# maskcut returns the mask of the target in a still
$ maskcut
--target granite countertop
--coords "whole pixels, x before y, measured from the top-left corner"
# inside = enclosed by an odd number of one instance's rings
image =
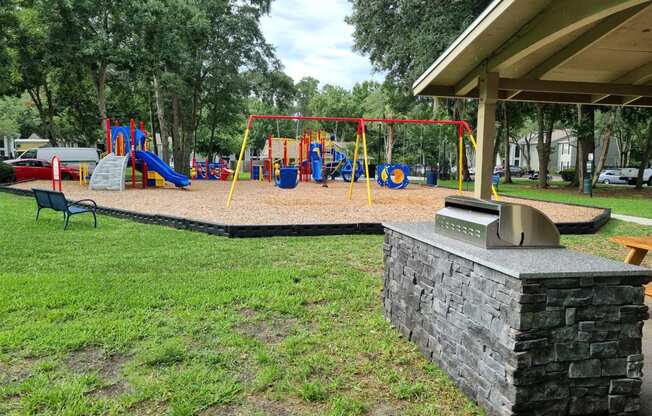
[[[440,249],[467,259],[516,278],[524,279],[555,278],[596,276],[648,276],[652,278],[652,270],[574,251],[563,248],[516,248],[484,249],[435,233],[435,222],[420,222],[418,223],[383,223],[384,227]]]

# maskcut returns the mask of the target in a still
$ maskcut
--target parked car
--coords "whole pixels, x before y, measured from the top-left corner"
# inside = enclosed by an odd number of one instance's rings
[[[510,166],[510,172],[511,176],[516,177],[520,177],[523,175],[523,171],[520,167],[516,166]],[[502,177],[504,176],[505,168],[502,166],[496,166],[493,174]]]
[[[605,184],[627,184],[629,179],[621,174],[623,173],[619,170],[605,170],[600,173],[598,178],[598,182]]]
[[[4,162],[11,165],[15,168],[16,181],[31,180],[52,180],[52,167],[49,161],[36,159],[15,159],[15,160]],[[61,178],[64,180],[79,180],[79,173],[78,169],[64,166],[61,166]]]
[[[88,163],[89,167],[89,172],[92,172],[99,161],[99,153],[97,149],[93,148],[71,147],[46,147],[42,148],[34,148],[24,152],[17,159],[35,159],[47,161],[51,161],[54,156],[58,156],[62,165],[77,169],[81,163]]]
[[[636,183],[639,171],[639,168],[623,168],[621,171],[621,175],[627,178],[627,183],[631,185],[635,185]],[[647,185],[652,187],[652,168],[648,168],[644,170],[643,179],[643,183],[647,183]]]
[[[528,179],[531,180],[538,180],[539,178],[539,172],[534,171],[536,172],[532,172],[528,175]],[[547,175],[547,179],[549,180],[553,180],[552,179],[551,175]]]

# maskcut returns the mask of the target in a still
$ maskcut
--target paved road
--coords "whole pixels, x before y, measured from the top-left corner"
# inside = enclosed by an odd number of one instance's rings
[[[643,369],[644,373],[641,396],[641,405],[640,415],[652,415],[652,319],[648,319],[645,323],[643,329],[643,343],[644,365]],[[652,311],[652,299],[646,297],[646,303]]]

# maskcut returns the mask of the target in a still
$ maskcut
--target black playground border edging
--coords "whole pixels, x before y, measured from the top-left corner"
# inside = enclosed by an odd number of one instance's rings
[[[151,224],[233,238],[273,237],[278,236],[315,236],[338,235],[381,235],[385,232],[382,223],[311,224],[264,225],[234,225],[213,223],[165,215],[148,214],[125,210],[98,206],[96,212],[117,218],[128,219],[140,223]],[[601,214],[586,222],[573,222],[555,223],[561,234],[595,234],[611,217],[611,209],[567,203],[550,202],[562,205],[578,206],[598,209],[602,210]],[[0,192],[8,193],[23,196],[33,196],[32,190],[14,188],[7,185],[0,184]],[[513,198],[536,201],[540,201],[527,198]]]

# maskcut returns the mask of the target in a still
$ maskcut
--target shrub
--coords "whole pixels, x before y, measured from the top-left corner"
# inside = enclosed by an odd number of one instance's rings
[[[0,183],[7,183],[15,181],[15,168],[12,166],[8,164],[1,162],[0,163]]]
[[[564,181],[568,182],[572,182],[575,180],[576,174],[576,170],[574,169],[564,169],[559,172],[559,173]]]

